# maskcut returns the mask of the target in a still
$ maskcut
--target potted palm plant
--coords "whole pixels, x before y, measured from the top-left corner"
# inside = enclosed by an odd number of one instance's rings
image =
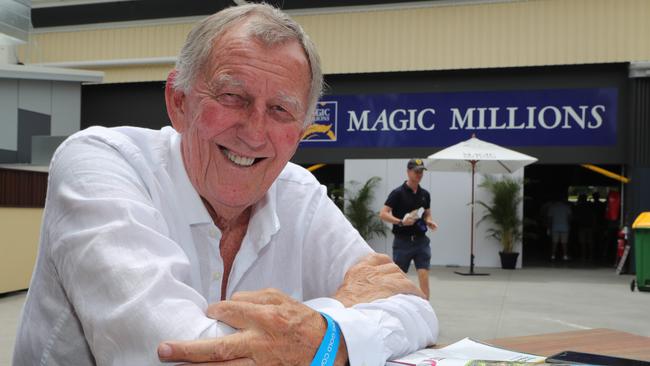
[[[502,268],[507,269],[514,269],[519,253],[514,251],[514,246],[522,237],[522,231],[523,219],[519,216],[518,207],[523,200],[522,189],[522,180],[507,177],[499,179],[486,175],[485,179],[479,186],[489,191],[492,196],[490,202],[477,201],[478,203],[486,209],[485,215],[479,220],[478,224],[486,220],[490,222],[493,226],[488,230],[488,235],[498,240],[502,244],[502,249],[499,253],[501,258]]]
[[[369,179],[357,190],[346,190],[346,195],[344,209],[344,213],[350,222],[359,232],[362,237],[367,241],[372,238],[377,236],[386,237],[386,227],[380,220],[377,213],[371,209],[371,205],[374,198],[374,191],[381,178],[376,176]],[[360,184],[354,181],[350,183],[354,186],[358,186]]]

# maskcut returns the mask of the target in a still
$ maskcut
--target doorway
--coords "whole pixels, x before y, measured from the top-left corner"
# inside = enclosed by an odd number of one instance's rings
[[[311,172],[320,183],[326,187],[328,196],[335,202],[341,210],[343,206],[343,196],[344,164],[332,164],[310,163],[300,164],[308,170],[309,168]]]
[[[577,165],[562,165],[536,164],[525,168],[524,232],[522,265],[527,266],[608,267],[614,267],[616,258],[616,237],[619,226],[623,188],[620,182]],[[571,208],[567,249],[567,253],[552,253],[548,208],[553,201],[562,201]],[[622,174],[622,165],[601,165],[601,167],[617,174]],[[567,260],[563,260],[564,254],[568,256]]]

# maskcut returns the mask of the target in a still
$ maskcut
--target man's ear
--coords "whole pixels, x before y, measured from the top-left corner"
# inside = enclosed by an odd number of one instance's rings
[[[173,84],[177,75],[176,69],[174,69],[169,73],[165,87],[165,99],[168,116],[169,117],[173,127],[177,132],[182,133],[188,126],[188,120],[189,116],[186,115],[186,102],[185,93],[181,90],[176,89]]]

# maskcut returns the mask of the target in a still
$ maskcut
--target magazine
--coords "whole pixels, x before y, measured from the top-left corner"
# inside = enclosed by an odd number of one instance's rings
[[[468,338],[464,339],[442,348],[437,349],[429,348],[423,349],[397,359],[388,361],[386,365],[393,366],[401,366],[405,365],[420,366],[529,366],[532,364],[539,366],[544,364],[545,357],[531,354],[516,352],[490,345]]]

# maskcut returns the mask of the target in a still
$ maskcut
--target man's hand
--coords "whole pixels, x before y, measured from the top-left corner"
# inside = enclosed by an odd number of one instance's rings
[[[162,361],[204,363],[229,361],[226,365],[244,365],[263,364],[268,365],[309,364],[322,340],[326,329],[326,322],[319,313],[275,289],[268,289],[259,291],[235,293],[231,300],[210,305],[207,312],[208,316],[239,329],[238,333],[220,338],[192,341],[166,341],[158,347],[159,356]],[[365,303],[399,294],[412,294],[424,298],[423,294],[386,255],[373,253],[367,256],[349,269],[334,297],[347,307],[360,303]],[[342,337],[336,360],[337,365],[343,364],[347,359],[347,348]]]
[[[368,303],[378,299],[386,298],[398,294],[410,294],[425,298],[422,292],[401,270],[389,257],[383,254],[374,253],[365,257],[358,263],[351,267],[346,273],[343,284],[339,288],[334,296],[338,300],[347,307],[360,303]]]
[[[159,358],[163,361],[206,362],[217,362],[230,361],[226,365],[306,365],[310,364],[324,336],[327,326],[326,321],[319,313],[275,289],[267,289],[259,291],[235,293],[230,301],[223,301],[209,306],[207,312],[209,317],[223,322],[240,330],[238,333],[218,338],[192,341],[168,341],[161,344],[158,349]],[[336,363],[343,364],[347,359],[347,351],[342,338]]]
[[[427,227],[433,231],[435,231],[438,227],[437,223],[431,220],[425,220]]]
[[[414,225],[417,220],[417,216],[415,216],[408,214],[410,215],[406,215],[404,219],[402,221],[402,225],[405,226],[410,226]]]

